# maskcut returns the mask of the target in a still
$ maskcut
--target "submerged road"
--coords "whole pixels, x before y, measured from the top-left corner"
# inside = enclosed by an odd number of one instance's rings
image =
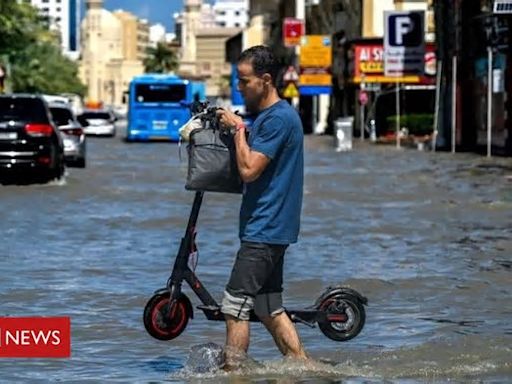
[[[290,248],[285,265],[285,299],[287,307],[311,305],[326,286],[344,283],[362,292],[369,300],[366,326],[358,337],[346,343],[331,342],[317,329],[297,325],[306,349],[315,358],[331,361],[327,366],[313,372],[283,361],[269,336],[258,323],[252,326],[251,357],[263,365],[247,372],[246,382],[269,383],[283,382],[363,383],[388,381],[418,383],[426,381],[495,383],[512,380],[512,307],[509,302],[512,283],[512,159],[486,159],[477,155],[422,152],[357,144],[352,152],[335,153],[331,137],[306,137],[305,198],[300,242]],[[1,382],[137,382],[209,380],[213,383],[233,381],[222,374],[208,378],[186,370],[190,347],[207,342],[224,344],[224,324],[208,322],[198,310],[183,334],[172,342],[158,342],[146,334],[142,322],[142,309],[155,290],[164,286],[186,224],[194,193],[184,191],[186,167],[184,146],[181,161],[177,144],[127,144],[118,138],[89,140],[87,169],[69,169],[63,181],[46,184],[0,186],[2,244],[0,254],[0,316],[71,316],[72,333],[72,359],[0,360]],[[198,225],[199,264],[196,272],[212,295],[220,300],[237,248],[237,224],[240,196],[206,193]],[[189,288],[184,289],[196,306],[198,302]]]

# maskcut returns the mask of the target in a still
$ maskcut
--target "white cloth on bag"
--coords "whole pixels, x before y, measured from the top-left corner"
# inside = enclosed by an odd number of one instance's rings
[[[179,128],[179,133],[183,141],[189,141],[190,133],[195,129],[203,128],[202,127],[202,123],[199,115],[194,115],[196,116],[191,117],[186,123]]]

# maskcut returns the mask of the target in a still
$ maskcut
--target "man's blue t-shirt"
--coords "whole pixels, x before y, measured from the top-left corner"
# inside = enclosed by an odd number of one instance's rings
[[[272,244],[287,244],[296,243],[299,231],[303,192],[303,130],[300,118],[296,110],[285,101],[281,100],[259,113],[251,127],[248,142],[251,150],[259,152],[272,159],[261,175],[255,181],[245,184],[240,214],[240,239],[243,241],[260,242]]]

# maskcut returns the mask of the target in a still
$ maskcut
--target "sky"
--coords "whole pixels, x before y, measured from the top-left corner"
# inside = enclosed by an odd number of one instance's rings
[[[176,12],[181,12],[183,9],[183,0],[104,0],[104,8],[110,11],[121,9],[128,11],[140,18],[144,18],[149,20],[150,24],[161,23],[166,27],[167,32],[174,32],[174,25],[173,14]],[[82,14],[82,19],[85,15],[85,0],[82,0],[83,5]],[[213,3],[213,0],[203,1],[204,2]]]

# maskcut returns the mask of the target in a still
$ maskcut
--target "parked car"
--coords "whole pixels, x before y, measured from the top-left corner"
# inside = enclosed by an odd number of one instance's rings
[[[64,151],[62,138],[51,117],[47,104],[41,96],[25,94],[0,95],[0,170],[16,176],[27,173],[31,173],[48,178],[60,178],[64,171]]]
[[[50,111],[52,115],[54,123],[57,125],[62,135],[64,147],[64,154],[66,165],[82,168],[86,167],[86,137],[83,128],[74,115],[69,104],[55,103],[49,103]]]
[[[107,136],[115,137],[116,131],[115,123],[116,119],[115,117],[109,110],[100,109],[96,110],[89,110],[85,111],[77,117],[78,120],[83,127],[86,135]]]

